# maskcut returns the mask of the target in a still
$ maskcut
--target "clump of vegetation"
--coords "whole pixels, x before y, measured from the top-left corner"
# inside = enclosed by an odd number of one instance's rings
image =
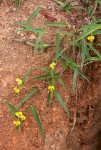
[[[75,6],[73,7],[70,5],[73,0],[69,0],[68,2],[64,3],[64,2],[60,0],[56,0],[56,1],[60,6],[63,11],[65,11],[71,15],[71,10],[76,8],[81,9],[85,12],[87,12],[86,19],[85,17],[86,23],[87,24],[81,27],[81,28],[77,30],[70,25],[69,28],[70,28],[70,32],[60,29],[56,30],[56,41],[54,47],[55,45],[55,55],[53,59],[52,57],[52,62],[48,68],[44,67],[39,69],[43,70],[46,74],[36,77],[35,77],[30,80],[48,80],[47,85],[48,99],[47,97],[48,102],[48,106],[53,102],[54,98],[55,97],[61,105],[66,112],[68,117],[70,117],[70,114],[68,108],[65,103],[61,96],[61,93],[58,92],[57,81],[65,88],[65,84],[63,80],[62,79],[62,74],[60,73],[57,74],[55,70],[59,63],[61,63],[63,67],[63,72],[69,67],[73,72],[73,92],[75,93],[77,89],[77,77],[80,76],[84,79],[88,81],[90,84],[90,79],[84,74],[83,69],[84,67],[93,62],[97,61],[101,61],[101,54],[97,48],[96,47],[101,47],[101,44],[96,42],[96,36],[101,33],[101,20],[96,18],[94,14],[95,14],[97,8],[100,2],[100,0],[95,0],[94,10],[91,5],[90,7],[89,4],[90,0],[84,1],[87,5],[87,7],[86,8],[79,6]],[[21,31],[28,31],[32,32],[37,35],[37,38],[34,44],[27,40],[26,44],[33,46],[33,55],[37,54],[38,50],[41,50],[41,52],[44,52],[44,48],[50,46],[51,44],[44,43],[43,39],[42,41],[42,37],[47,31],[43,28],[34,28],[30,26],[30,22],[31,22],[33,18],[35,18],[37,14],[41,12],[41,7],[38,7],[31,15],[27,21],[26,23],[18,22],[16,23],[22,27]],[[18,129],[22,126],[25,121],[26,121],[27,117],[26,115],[23,115],[23,112],[19,112],[19,107],[28,100],[28,99],[36,94],[38,90],[37,86],[23,99],[20,101],[16,107],[12,106],[12,105],[5,101],[3,101],[10,109],[13,115],[16,119],[13,123],[16,127]],[[29,109],[26,111],[31,111],[37,123],[42,136],[44,141],[45,137],[44,132],[43,133],[42,125],[40,120],[36,109],[35,106],[29,106]],[[14,88],[14,92],[19,95],[21,90],[22,90],[27,77],[30,73],[32,71],[32,67],[25,75],[22,79],[18,78],[16,80],[18,86]],[[72,58],[68,57],[66,53],[66,48],[62,49],[61,44],[61,39],[65,40],[64,41],[72,46],[72,50],[73,56]],[[46,22],[48,23],[44,23],[48,26],[52,26],[63,27],[67,26],[67,23],[59,22]],[[78,58],[76,57],[77,51],[80,51],[81,61],[77,61]],[[17,2],[17,6],[19,6],[21,2],[21,0]],[[67,36],[71,37],[71,40],[72,41],[68,40]],[[20,42],[22,40],[16,39]],[[25,111],[24,114],[26,113]]]

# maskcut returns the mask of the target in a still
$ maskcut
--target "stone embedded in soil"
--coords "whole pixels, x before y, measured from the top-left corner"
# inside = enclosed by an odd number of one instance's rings
[[[37,38],[35,34],[31,34],[29,38],[29,39],[33,40],[34,39],[35,40]]]

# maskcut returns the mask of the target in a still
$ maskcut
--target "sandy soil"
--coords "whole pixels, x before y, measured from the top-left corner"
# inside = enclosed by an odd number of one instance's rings
[[[48,67],[51,62],[52,58],[54,54],[54,47],[46,49],[43,54],[38,53],[37,55],[33,56],[33,48],[21,42],[17,42],[16,39],[35,41],[37,35],[27,32],[16,32],[20,27],[16,23],[16,21],[26,22],[26,21],[30,15],[34,11],[37,6],[37,2],[32,0],[28,1],[25,0],[18,11],[16,13],[16,7],[14,2],[5,0],[0,2],[0,88],[0,98],[7,101],[15,106],[16,106],[19,101],[36,86],[40,89],[38,93],[24,104],[20,109],[22,111],[26,110],[30,106],[33,104],[37,109],[39,115],[41,119],[46,138],[44,145],[39,131],[39,130],[35,121],[31,113],[27,113],[27,118],[24,124],[23,129],[18,132],[16,132],[15,128],[12,122],[14,119],[10,113],[8,108],[3,104],[5,103],[0,102],[0,121],[1,119],[0,128],[0,150],[60,150],[96,150],[100,150],[101,146],[98,141],[101,141],[101,114],[99,118],[101,107],[101,77],[101,67],[100,63],[93,63],[85,72],[90,76],[91,80],[91,85],[85,82],[80,80],[78,82],[78,99],[76,99],[72,92],[72,73],[69,69],[63,73],[63,78],[66,84],[66,90],[58,84],[59,90],[65,102],[71,113],[70,121],[67,117],[66,114],[56,99],[49,108],[47,105],[47,87],[45,82],[41,82],[33,81],[34,82],[27,81],[26,86],[17,96],[12,89],[17,85],[15,79],[18,77],[23,77],[30,67],[36,67],[31,74],[31,76],[35,77],[43,73],[36,68],[40,66]],[[78,12],[77,16],[75,14],[71,17],[60,11],[54,0],[41,0],[41,7],[45,10],[38,14],[37,17],[30,23],[34,27],[44,27],[48,32],[43,38],[46,43],[54,43],[55,37],[55,33],[54,35],[55,28],[47,27],[44,24],[44,22],[53,20],[54,21],[63,21],[67,20],[75,23],[77,17],[80,12]],[[70,48],[68,45],[67,51],[70,52]],[[47,17],[47,10],[49,14]]]

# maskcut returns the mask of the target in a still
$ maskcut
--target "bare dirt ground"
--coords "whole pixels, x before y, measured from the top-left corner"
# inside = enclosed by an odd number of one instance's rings
[[[35,105],[37,109],[41,119],[46,138],[44,145],[38,128],[33,116],[29,113],[25,122],[23,129],[17,133],[14,126],[12,122],[14,118],[11,115],[8,108],[0,101],[0,121],[1,119],[0,128],[0,150],[59,150],[101,150],[101,63],[94,63],[86,69],[86,74],[90,76],[91,85],[82,80],[78,80],[78,95],[76,99],[72,92],[72,73],[69,69],[63,73],[63,78],[66,84],[66,89],[63,89],[59,84],[58,86],[62,96],[64,99],[68,108],[70,109],[71,117],[69,121],[66,114],[58,102],[55,100],[51,106],[47,108],[47,88],[40,88],[45,86],[43,82],[30,82],[26,83],[26,88],[21,91],[21,93],[16,96],[12,89],[16,86],[15,78],[22,77],[27,72],[30,67],[37,67],[41,66],[48,67],[51,62],[54,53],[51,47],[42,54],[32,55],[32,48],[29,46],[19,42],[15,41],[15,39],[22,39],[24,40],[29,39],[33,41],[37,38],[32,33],[20,32],[15,32],[19,28],[15,21],[25,22],[37,6],[37,2],[32,0],[28,1],[24,0],[18,12],[16,12],[16,7],[14,2],[5,0],[0,2],[0,88],[0,98],[1,98],[16,106],[19,101],[24,98],[26,94],[36,86],[41,90],[33,97],[24,104],[21,108],[21,110],[24,110],[33,104]],[[44,27],[50,32],[43,37],[47,43],[54,42],[55,36],[54,32],[55,30],[54,28],[46,27],[43,22],[54,20],[59,21],[63,21],[67,20],[76,23],[76,18],[80,13],[75,14],[70,18],[66,13],[59,11],[59,9],[55,2],[55,1],[48,0],[50,1],[42,0],[41,5],[43,9],[48,11],[51,14],[52,18],[46,16],[44,12],[39,13],[36,18],[32,22],[32,27]],[[35,77],[42,73],[36,69],[31,75]],[[70,51],[70,47],[68,47],[68,51]]]

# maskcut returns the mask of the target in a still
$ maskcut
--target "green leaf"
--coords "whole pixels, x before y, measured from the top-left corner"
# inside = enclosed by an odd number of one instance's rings
[[[3,101],[9,108],[12,114],[15,115],[15,112],[17,112],[17,110],[14,106],[9,103],[5,101]]]
[[[70,3],[74,0],[68,0],[68,2],[66,2],[62,8],[65,12],[66,11],[70,8]]]
[[[49,107],[52,102],[53,100],[53,91],[49,91],[48,98],[48,105]]]
[[[26,23],[27,26],[29,23],[30,23],[32,19],[36,17],[36,16],[39,12],[41,9],[39,6],[30,16]]]
[[[51,78],[51,74],[47,74],[33,78],[32,79],[32,80],[36,80],[47,79]]]
[[[95,22],[84,26],[79,29],[79,31],[81,31],[86,29],[86,30],[94,27],[99,24],[96,24]]]
[[[100,47],[101,47],[101,44],[99,43],[95,44]]]
[[[61,57],[67,62],[69,67],[71,67],[72,70],[73,68],[73,70],[78,67],[76,63],[69,58],[62,54]]]
[[[94,31],[92,35],[97,35],[101,34],[101,30],[96,30],[95,33]]]
[[[35,78],[32,78],[32,80],[36,80],[47,79],[52,78],[51,74],[47,74],[45,75],[39,76]],[[54,77],[58,77],[60,75],[58,74],[54,74]]]
[[[101,58],[101,53],[100,52],[96,50],[97,49],[93,47],[92,43],[89,44],[88,42],[88,46],[89,46],[92,51],[93,49],[93,51],[97,56]]]
[[[82,39],[82,56],[81,69],[84,65],[85,59],[86,57],[86,53],[88,57],[90,55],[88,51],[85,39]]]
[[[77,5],[69,7],[72,9],[81,9],[85,10],[87,9],[81,6],[75,6]]]
[[[35,107],[33,106],[31,106],[30,109],[31,110],[34,117],[37,123],[41,134],[44,142],[45,142],[45,138],[43,130],[42,125],[37,112]]]
[[[92,10],[92,6],[89,6],[87,12],[88,17],[89,17]]]
[[[19,9],[20,4],[22,0],[16,0],[17,9],[18,7]]]
[[[99,29],[101,29],[101,25],[96,25],[92,27],[80,35],[77,39],[72,42],[73,45],[75,43],[82,39],[91,34],[95,31]]]
[[[90,57],[86,60],[93,61],[101,61],[101,56],[100,58],[98,57]]]
[[[48,68],[44,67],[40,67],[39,69],[45,71],[49,73],[51,73],[51,70]]]
[[[60,74],[53,74],[52,78],[56,78],[59,77]]]
[[[29,94],[28,93],[26,97],[19,102],[16,108],[18,109],[20,106],[33,96],[38,90],[38,88],[34,88],[34,90],[32,90]]]
[[[46,22],[45,24],[49,26],[51,26],[62,27],[66,26],[66,23],[60,22],[61,23],[57,22]]]
[[[70,116],[69,111],[67,108],[65,103],[61,97],[60,93],[56,91],[54,91],[54,94],[58,101],[62,106],[67,113],[68,117]]]
[[[73,78],[73,92],[74,92],[76,88],[76,84],[78,73],[78,68],[75,68]]]
[[[55,78],[54,77],[50,79],[49,84],[50,85],[55,85]]]
[[[66,87],[64,82],[59,76],[58,80],[63,87]]]
[[[64,3],[59,0],[56,0],[56,1],[60,6],[64,6]]]
[[[95,3],[92,13],[90,17],[93,16],[98,6],[99,2],[100,1],[96,0]]]
[[[70,32],[65,31],[61,31],[61,34],[65,34],[71,36],[75,36],[75,34]]]
[[[78,73],[85,79],[90,83],[89,79],[88,79],[84,73],[79,70],[78,69]]]
[[[46,32],[46,30],[42,28],[34,28],[27,25],[21,22],[19,22],[17,21],[16,23],[24,28],[25,28],[26,31],[29,31],[37,33],[44,32]]]
[[[54,78],[55,73],[54,69],[51,69],[51,77]]]
[[[47,44],[43,44],[45,43],[41,44],[43,45],[39,44],[38,48],[41,49],[41,46],[43,46],[43,48],[45,48],[50,46],[52,45]],[[25,43],[33,47],[35,47],[35,44],[28,41],[25,42]]]
[[[61,55],[65,52],[66,48],[63,49],[63,50],[56,54],[56,56],[53,60],[53,61],[57,61]]]
[[[34,54],[36,54],[38,47],[39,49],[40,41],[41,39],[44,33],[45,32],[40,32],[37,39],[36,40],[35,46],[34,49]]]
[[[65,71],[68,65],[67,62],[61,59],[60,60],[62,65],[63,65]]]
[[[44,43],[42,39],[40,42],[40,46],[39,44],[40,48],[42,54],[44,51],[44,46],[43,48]]]
[[[30,68],[27,73],[26,73],[22,79],[23,84],[24,84],[28,76],[32,70],[32,68]]]
[[[68,3],[66,3],[62,8],[63,10],[68,12],[69,14],[70,12],[70,7]]]

